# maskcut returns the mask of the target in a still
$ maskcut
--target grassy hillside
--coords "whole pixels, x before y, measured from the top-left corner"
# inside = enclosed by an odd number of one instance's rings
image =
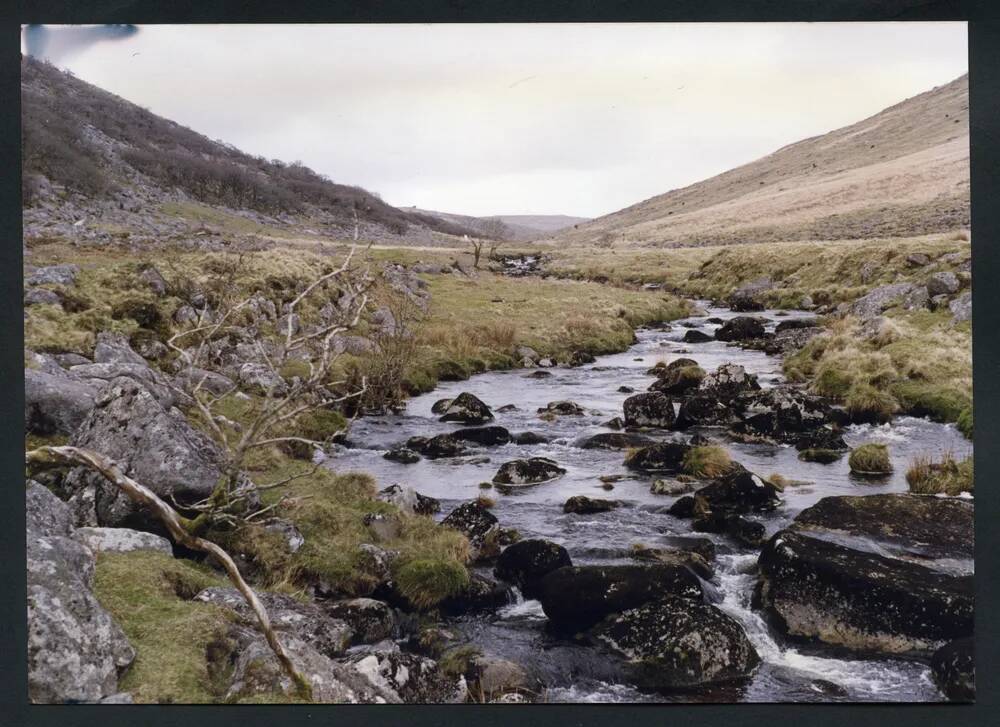
[[[674,190],[563,232],[556,237],[558,243],[623,247],[632,246],[709,245],[814,239],[819,240],[855,239],[877,236],[912,236],[961,228],[969,225],[969,161],[968,78],[963,76],[950,83],[907,100],[848,127],[788,145],[763,158],[679,190]]]

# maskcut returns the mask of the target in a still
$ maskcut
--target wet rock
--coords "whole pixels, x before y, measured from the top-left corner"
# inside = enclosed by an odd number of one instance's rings
[[[518,703],[526,692],[531,692],[537,685],[523,667],[512,661],[488,654],[474,654],[466,662],[462,676],[466,679],[471,694],[484,701],[492,703],[510,703],[510,696],[516,696],[520,698],[513,703]]]
[[[453,399],[443,398],[445,399],[440,399],[434,402],[431,409],[432,413],[440,415],[444,414],[445,412],[452,403]]]
[[[966,702],[975,701],[975,676],[974,639],[970,637],[952,641],[935,651],[931,659],[931,670],[935,682],[949,700]]]
[[[27,612],[28,697],[35,703],[95,702],[118,692],[118,676],[134,659],[135,653],[122,631],[93,595],[91,589],[94,571],[94,556],[87,547],[69,537],[42,536],[29,530],[27,540]]]
[[[26,488],[25,503],[27,531],[34,536],[44,536],[71,537],[73,528],[73,516],[69,506],[41,484],[33,480],[29,480]]]
[[[668,428],[674,423],[675,417],[673,404],[667,396],[659,392],[649,392],[628,397],[623,404],[625,426]]]
[[[578,367],[587,364],[594,363],[596,359],[593,355],[587,352],[578,350],[573,352],[570,357],[568,364],[572,367]]]
[[[765,332],[764,322],[757,318],[744,316],[738,316],[731,319],[724,324],[716,331],[715,336],[716,340],[729,342],[734,341],[742,341],[755,338],[759,338],[763,336]]]
[[[121,528],[82,527],[75,530],[72,537],[90,549],[95,555],[104,552],[113,552],[122,553],[143,550],[159,552],[172,555],[172,545],[167,539],[151,533]]]
[[[740,413],[742,421],[733,426],[733,430],[740,434],[750,434],[788,443],[797,441],[803,432],[817,430],[825,425],[830,416],[830,407],[819,398],[791,388],[776,387],[741,395],[735,404]]]
[[[411,437],[406,443],[406,449],[417,452],[430,459],[435,459],[460,456],[467,453],[467,448],[450,433],[445,433],[430,438],[420,437]]]
[[[620,430],[625,427],[624,420],[620,417],[615,416],[611,419],[602,425],[606,427],[615,430]]]
[[[710,396],[722,401],[732,401],[742,394],[760,390],[760,386],[755,375],[747,373],[744,367],[736,364],[723,364],[714,371],[705,376],[698,388],[698,394]]]
[[[685,519],[693,517],[696,503],[694,497],[689,495],[686,495],[679,498],[668,509],[668,513],[675,517]]]
[[[60,264],[35,269],[35,270],[25,278],[25,286],[52,285],[74,286],[76,282],[76,277],[80,270],[78,266],[73,264]]]
[[[785,530],[775,535],[764,547],[759,560],[761,579],[761,602],[789,634],[861,651],[894,654],[926,651],[940,646],[947,641],[973,635],[973,581],[971,575],[957,575],[913,562],[880,554],[868,549],[855,549],[810,533]]]
[[[945,271],[932,274],[927,281],[927,291],[930,296],[947,295],[951,295],[959,291],[960,285],[959,279],[954,273]]]
[[[635,389],[631,387],[627,386],[621,386],[616,389],[617,393],[634,393]]]
[[[619,613],[665,597],[674,596],[692,601],[701,600],[703,594],[699,579],[687,568],[665,565],[618,565],[614,566],[566,566],[546,574],[539,582],[538,597],[545,613],[553,625],[561,629],[578,630],[589,628],[610,614]]]
[[[652,494],[672,496],[681,495],[690,492],[692,488],[690,483],[682,482],[675,480],[657,479],[651,484],[650,491]]]
[[[953,317],[953,322],[958,323],[971,320],[972,314],[972,304],[971,293],[966,292],[951,301],[949,308]]]
[[[531,445],[548,443],[549,439],[543,435],[533,432],[528,431],[515,434],[512,438],[513,443],[519,445]]]
[[[764,310],[764,304],[757,298],[755,293],[744,291],[737,291],[727,299],[727,303],[731,311],[736,312],[755,312]]]
[[[190,503],[209,497],[222,475],[220,455],[211,440],[188,424],[182,414],[166,411],[148,390],[131,379],[118,378],[113,380],[71,440],[71,445],[95,450],[115,460],[124,472],[163,498],[181,503]],[[101,476],[82,468],[76,468],[66,478],[68,491],[94,490],[97,524],[112,527],[129,527],[160,532],[163,525],[144,508],[138,506]]]
[[[549,402],[546,406],[537,410],[539,414],[550,414],[558,416],[565,415],[575,416],[586,414],[584,408],[574,402],[566,400]]]
[[[384,459],[403,464],[412,464],[420,461],[420,455],[407,447],[401,446],[389,450],[383,455]]]
[[[563,507],[563,513],[582,514],[591,514],[605,512],[618,508],[621,504],[617,501],[595,498],[591,498],[581,495],[569,497]]]
[[[468,695],[466,683],[463,677],[453,677],[445,674],[432,659],[401,651],[397,648],[391,649],[379,649],[353,656],[350,661],[354,668],[370,682],[380,688],[395,695],[404,703],[431,704],[448,704],[464,702]]]
[[[494,419],[492,412],[488,406],[475,396],[467,392],[463,392],[451,401],[440,418],[442,422],[457,422],[472,425],[484,424]]]
[[[729,474],[696,491],[693,496],[705,510],[720,513],[735,514],[760,513],[773,511],[780,502],[777,488],[769,482],[742,468],[738,468]]]
[[[690,329],[686,331],[686,332],[682,340],[685,343],[704,343],[714,340],[712,337],[698,330]]]
[[[627,661],[630,672],[640,688],[656,690],[688,689],[711,684],[719,684],[747,680],[761,661],[739,623],[721,610],[711,605],[682,598],[663,598],[609,617],[593,630],[595,638]]]
[[[466,536],[473,550],[473,560],[490,558],[496,556],[499,552],[499,543],[500,527],[497,518],[484,506],[478,502],[472,501],[458,506],[439,524],[443,527],[447,527],[458,531]]]
[[[397,630],[397,618],[392,608],[385,602],[369,598],[357,598],[332,602],[325,602],[321,605],[327,616],[335,622],[346,624],[351,634],[349,638],[351,644],[371,644],[393,637]]]
[[[518,586],[525,598],[536,598],[540,579],[549,573],[559,568],[573,565],[566,549],[555,543],[541,539],[528,539],[513,544],[503,550],[498,559],[494,571],[494,576]]]
[[[682,400],[674,425],[674,429],[683,430],[695,426],[729,426],[738,420],[735,410],[728,403],[709,393],[702,394],[696,393]]]
[[[653,445],[655,440],[635,433],[607,432],[586,437],[578,442],[578,446],[584,449],[597,449],[620,450]]]
[[[817,463],[822,464],[831,464],[841,459],[845,455],[845,450],[821,449],[814,449],[810,448],[804,450],[799,453],[798,458],[800,461]]]
[[[377,499],[394,505],[402,511],[413,514],[431,515],[441,511],[440,501],[435,498],[423,495],[408,487],[403,487],[397,483],[385,488],[378,493]]]
[[[674,566],[686,567],[702,579],[709,580],[714,577],[714,569],[704,556],[696,552],[674,548],[663,548],[639,546],[633,546],[629,556],[636,560]]]
[[[692,523],[692,528],[697,532],[705,532],[726,535],[749,547],[758,547],[763,543],[766,537],[766,530],[763,524],[748,519],[738,515],[721,511],[714,511],[699,515],[696,510],[694,514],[695,518]]]
[[[510,433],[505,427],[499,426],[483,426],[485,427],[465,428],[449,433],[456,440],[473,442],[485,446],[496,446],[510,443],[511,439]]]
[[[552,377],[553,375],[551,372],[543,369],[539,369],[534,371],[530,374],[525,375],[524,378],[533,379],[546,379]]]
[[[354,640],[354,631],[346,620],[331,617],[319,606],[313,603],[306,603],[284,594],[259,591],[258,596],[266,609],[273,628],[277,631],[294,635],[327,657],[336,657],[342,655]],[[226,609],[234,614],[242,625],[252,629],[258,625],[256,617],[244,598],[234,587],[210,587],[199,592],[192,600],[216,605]]]
[[[504,463],[493,477],[494,484],[509,485],[531,485],[549,481],[565,474],[566,470],[550,459],[542,457],[531,457],[533,458],[515,460]]]
[[[73,434],[94,408],[98,394],[98,387],[94,383],[61,373],[56,374],[25,368],[24,373],[25,413],[25,428],[27,432],[43,436]]]
[[[799,434],[796,438],[794,444],[796,449],[800,451],[809,450],[822,450],[847,451],[849,448],[841,434],[830,427],[824,426]]]
[[[661,442],[650,446],[639,449],[629,453],[624,462],[625,466],[634,469],[651,472],[678,472],[682,467],[684,457],[690,449],[690,445],[674,442]]]
[[[698,388],[705,375],[705,371],[695,364],[688,366],[681,366],[667,367],[654,383],[650,385],[649,391],[656,391],[668,395],[683,395]]]

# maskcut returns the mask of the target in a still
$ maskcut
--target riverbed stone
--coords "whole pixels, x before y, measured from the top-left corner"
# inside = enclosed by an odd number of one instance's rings
[[[649,472],[677,472],[682,468],[685,455],[691,449],[690,445],[677,442],[661,442],[629,452],[624,463],[626,467]]]
[[[621,450],[652,445],[655,441],[650,438],[639,434],[627,432],[603,432],[579,440],[578,446],[584,449],[594,449]]]
[[[498,559],[493,573],[499,578],[515,585],[520,589],[525,598],[533,598],[537,595],[540,578],[559,568],[573,564],[565,548],[555,543],[542,539],[526,539],[513,544],[504,549]]]
[[[969,702],[975,700],[975,677],[974,638],[968,637],[950,642],[939,648],[931,657],[931,671],[935,682],[948,699],[952,701]]]
[[[499,542],[500,526],[496,517],[482,504],[475,501],[471,501],[459,505],[441,521],[440,526],[457,530],[466,536],[473,550],[473,560],[490,558],[499,554]]]
[[[727,426],[739,421],[736,412],[729,402],[725,401],[710,393],[700,393],[696,393],[688,396],[682,400],[674,425],[675,429],[684,430],[694,426]]]
[[[729,342],[746,340],[763,337],[765,331],[764,322],[758,318],[746,316],[737,316],[724,323],[715,333],[716,340]]]
[[[706,375],[699,385],[698,393],[704,396],[710,396],[722,401],[731,401],[743,394],[760,390],[756,375],[747,373],[746,369],[740,365],[728,363],[720,366],[713,372]]]
[[[720,513],[734,514],[763,513],[773,511],[780,503],[779,491],[774,485],[755,474],[740,467],[694,492],[694,497],[702,510]]]
[[[697,388],[706,375],[704,370],[696,365],[667,367],[661,370],[663,375],[657,374],[658,378],[648,387],[648,391],[657,391],[667,395],[683,395]]]
[[[456,440],[472,442],[484,446],[494,446],[508,444],[511,440],[511,434],[505,427],[493,425],[495,426],[487,426],[457,429],[449,434]]]
[[[492,412],[486,404],[469,392],[462,392],[449,403],[439,419],[444,422],[456,422],[471,425],[484,424],[494,419]]]
[[[686,331],[682,341],[685,343],[705,343],[714,340],[711,336],[699,330],[690,329]]]
[[[444,433],[429,438],[417,436],[407,440],[405,448],[418,453],[429,459],[435,459],[462,456],[468,452],[467,448],[451,433]]]
[[[542,407],[537,410],[539,414],[549,414],[559,416],[577,416],[586,414],[585,409],[578,404],[574,402],[566,400],[550,402],[544,407]]]
[[[582,495],[578,495],[569,498],[563,506],[563,513],[582,514],[593,514],[605,512],[618,508],[622,504],[617,501],[597,498],[592,498]]]
[[[518,459],[503,463],[493,478],[494,484],[513,486],[520,486],[537,484],[549,481],[565,474],[567,470],[561,467],[553,460],[542,457],[534,457],[526,459]]]
[[[658,392],[649,392],[631,396],[626,399],[623,405],[624,420],[626,426],[668,428],[674,423],[675,417],[673,403],[665,394]]]

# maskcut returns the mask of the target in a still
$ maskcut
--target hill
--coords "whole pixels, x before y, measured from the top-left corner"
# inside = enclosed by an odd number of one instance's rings
[[[951,230],[969,226],[969,157],[968,76],[964,75],[954,81],[904,101],[856,124],[785,146],[770,155],[682,189],[674,190],[557,234],[559,243],[628,246],[683,246],[821,239],[827,240],[881,236],[911,236]]]
[[[504,223],[506,230],[505,239],[517,241],[530,241],[545,237],[581,222],[586,222],[589,218],[575,217],[563,215],[498,215],[486,217],[477,217],[422,209],[415,207],[402,208],[418,214],[436,217],[447,222],[477,230],[480,235],[491,236],[493,231],[489,226],[489,220],[499,220]]]
[[[206,137],[33,58],[23,56],[21,70],[22,132],[22,196],[26,236],[67,235],[104,238],[125,232],[160,236],[206,226],[230,230],[279,232],[286,229],[335,237],[353,236],[356,224],[366,239],[434,243],[439,235],[461,235],[471,230],[433,216],[399,210],[360,187],[336,183],[299,163],[290,164],[249,155],[230,145]]]

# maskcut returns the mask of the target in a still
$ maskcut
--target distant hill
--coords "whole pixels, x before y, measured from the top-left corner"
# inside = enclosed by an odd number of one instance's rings
[[[473,231],[437,217],[397,209],[360,187],[337,183],[304,166],[251,156],[223,142],[215,141],[83,81],[43,61],[23,56],[21,66],[23,203],[27,230],[66,229],[66,225],[100,219],[104,226],[114,225],[147,230],[174,229],[176,220],[186,214],[196,220],[233,218],[271,226],[301,226],[323,235],[350,236],[357,222],[366,238],[431,240],[433,234],[460,235]]]
[[[561,230],[582,222],[586,222],[589,218],[560,215],[498,215],[483,217],[477,217],[422,209],[415,207],[401,208],[419,214],[433,216],[454,224],[474,228],[481,234],[489,234],[487,219],[498,219],[504,223],[507,229],[507,239],[519,241],[528,241],[548,236]]]
[[[556,234],[555,240],[564,244],[679,246],[808,239],[835,239],[914,235],[951,230],[969,225],[969,135],[967,74],[954,81],[909,99],[855,124],[785,146],[770,155],[682,189],[674,190]]]

